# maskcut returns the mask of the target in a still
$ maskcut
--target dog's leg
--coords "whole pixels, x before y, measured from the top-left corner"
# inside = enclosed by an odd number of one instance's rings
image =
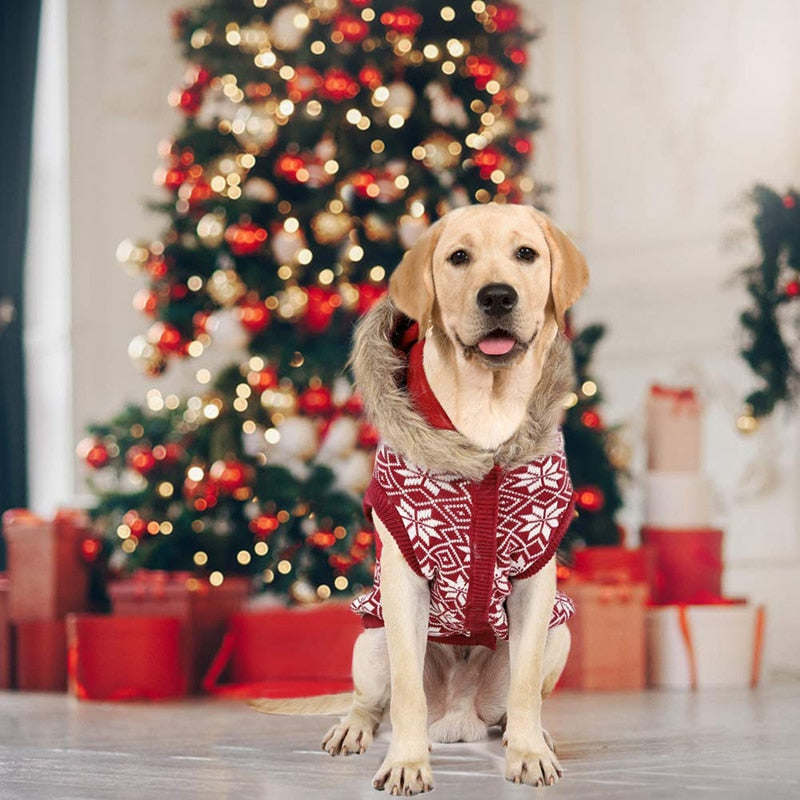
[[[395,795],[409,795],[430,790],[433,786],[427,726],[427,704],[424,689],[423,672],[427,638],[429,607],[429,593],[427,581],[412,571],[394,540],[378,518],[373,518],[382,542],[381,569],[381,597],[390,665],[392,738],[386,757],[373,779],[373,786]]]
[[[556,565],[554,558],[536,575],[516,583],[507,601],[509,620],[510,677],[507,707],[507,722],[504,740],[506,748],[506,766],[505,777],[510,781],[538,786],[555,784],[561,774],[561,767],[551,747],[546,740],[541,721],[542,694],[545,687],[545,651],[555,592]],[[557,665],[549,665],[551,673]]]
[[[352,673],[354,690],[351,708],[345,717],[328,731],[322,742],[322,747],[332,756],[364,753],[370,744],[384,714],[389,698],[389,662],[384,628],[364,630],[355,643],[353,652]]]

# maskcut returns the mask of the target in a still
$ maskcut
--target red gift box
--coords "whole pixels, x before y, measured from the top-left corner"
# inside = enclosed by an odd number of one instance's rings
[[[646,405],[646,420],[647,464],[649,470],[691,472],[698,472],[701,466],[702,422],[702,405],[693,389],[680,387],[666,387],[654,385],[650,390]]]
[[[602,583],[649,583],[652,578],[654,568],[652,551],[643,547],[634,549],[618,546],[582,547],[573,551],[573,560],[572,571],[582,578]]]
[[[65,620],[27,620],[14,623],[15,655],[15,684],[17,689],[24,691],[65,691],[67,687],[66,644]]]
[[[175,616],[183,620],[186,629],[185,642],[191,692],[201,691],[202,679],[220,646],[224,636],[228,620],[232,614],[241,608],[249,593],[250,582],[247,578],[235,576],[226,578],[220,586],[213,586],[207,580],[195,577],[188,573],[173,573],[139,570],[129,579],[109,584],[109,590],[114,614],[121,616]]]
[[[290,608],[283,607],[232,615],[224,642],[204,681],[204,688],[212,693],[244,697],[294,697],[350,691],[353,687],[351,676],[352,652],[355,640],[364,629],[360,618],[350,610],[349,603],[330,601],[319,605]],[[224,671],[227,679],[226,686],[218,683]]]
[[[142,616],[120,617],[86,614],[70,614],[67,619],[69,688],[77,698],[99,700],[162,699],[181,697],[186,694],[189,683],[185,648],[183,644],[183,621],[177,617],[156,617]]]
[[[564,582],[561,588],[574,600],[576,611],[569,624],[572,641],[570,653],[564,670],[557,687],[590,690],[644,689],[646,678],[645,615],[648,590],[644,583],[602,583],[585,580],[578,577]]]
[[[0,689],[6,689],[11,688],[11,631],[9,613],[9,583],[5,574],[0,574]]]
[[[91,533],[90,522],[85,513],[80,511],[60,509],[52,521],[48,521],[24,509],[12,509],[3,514],[3,532],[7,545],[7,560],[10,585],[10,617],[12,621],[43,620],[61,620],[68,612],[85,610],[87,606],[88,571],[81,555],[81,544]]]
[[[723,568],[722,553],[722,530],[710,528],[688,529],[662,529],[644,526],[641,531],[642,544],[652,549],[655,568],[651,586],[651,600],[656,604],[685,603],[698,603],[721,595],[722,572]]]

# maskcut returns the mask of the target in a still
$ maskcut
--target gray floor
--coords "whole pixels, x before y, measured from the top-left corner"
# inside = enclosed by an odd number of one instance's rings
[[[364,756],[333,759],[317,747],[330,719],[266,717],[237,702],[212,701],[151,704],[112,704],[79,702],[62,695],[0,693],[0,799],[56,798],[60,800],[250,798],[282,800],[380,798],[369,782],[388,746],[388,726],[384,724],[372,749]],[[436,785],[432,797],[464,799],[477,798],[628,798],[800,798],[800,682],[783,681],[753,691],[656,692],[615,694],[559,692],[547,702],[545,723],[559,743],[559,755],[567,773],[556,787],[537,790],[510,784],[502,779],[502,747],[498,736],[477,744],[435,745],[432,757]]]

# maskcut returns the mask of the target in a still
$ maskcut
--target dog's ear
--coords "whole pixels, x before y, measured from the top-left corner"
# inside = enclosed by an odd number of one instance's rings
[[[423,338],[431,322],[435,296],[433,280],[432,256],[442,228],[441,219],[425,230],[416,243],[406,252],[390,278],[389,285],[389,297],[401,312],[418,323],[420,330],[420,338]]]
[[[537,209],[531,207],[530,211],[538,225],[542,228],[550,251],[551,265],[551,292],[553,297],[556,320],[561,331],[565,329],[565,315],[568,308],[574,304],[581,295],[588,283],[589,273],[585,258],[578,248],[561,229],[557,227],[547,215]]]

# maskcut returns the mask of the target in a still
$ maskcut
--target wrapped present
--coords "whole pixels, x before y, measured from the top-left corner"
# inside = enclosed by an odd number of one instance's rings
[[[573,552],[572,572],[583,579],[603,583],[650,583],[654,569],[652,553],[648,548],[629,548],[618,546],[599,546],[593,547],[576,548]]]
[[[123,616],[178,616],[186,627],[185,644],[190,677],[190,689],[194,692],[200,691],[203,676],[221,645],[229,617],[242,607],[249,593],[250,579],[237,576],[228,577],[219,585],[211,585],[208,580],[193,576],[189,573],[173,573],[144,570],[139,570],[129,579],[110,583],[109,590],[114,615]]]
[[[759,682],[765,622],[764,607],[750,604],[743,600],[717,599],[704,605],[671,605],[649,608],[647,614],[648,667],[648,681],[650,686],[661,688],[680,688],[739,687],[756,686]]]
[[[294,697],[352,691],[351,668],[353,644],[363,628],[360,618],[351,611],[348,603],[329,601],[318,605],[288,608],[280,607],[232,615],[224,643],[204,680],[205,691],[231,696],[252,697]]]
[[[644,522],[646,526],[667,529],[692,529],[709,527],[712,519],[712,507],[713,489],[711,481],[707,476],[699,473],[682,472],[650,471],[644,477]]]
[[[189,675],[185,649],[182,639],[185,627],[182,618],[171,616],[137,616],[123,617],[89,614],[70,614],[67,619],[69,691],[79,699],[110,700],[169,699],[185,695],[189,685]]]
[[[646,405],[647,470],[700,472],[702,435],[701,426],[702,406],[694,390],[690,388],[679,388],[654,385],[650,390]]]
[[[3,534],[6,540],[9,587],[9,612],[12,621],[45,620],[62,620],[68,612],[86,610],[88,602],[88,571],[81,554],[82,543],[91,535],[90,523],[86,513],[80,511],[60,509],[53,520],[46,520],[26,510],[14,509],[3,513]]]
[[[641,543],[652,550],[654,561],[654,571],[650,589],[651,601],[657,604],[704,602],[708,599],[720,597],[723,570],[722,551],[723,531],[711,528],[676,530],[643,527],[641,531]]]
[[[590,690],[644,689],[646,679],[645,660],[645,613],[648,590],[646,584],[641,582],[600,583],[577,577],[564,582],[563,589],[574,600],[576,611],[569,624],[572,640],[570,655],[557,687]]]
[[[11,632],[9,612],[9,583],[5,574],[0,572],[0,690],[11,688],[12,684],[11,677],[12,660],[11,641]]]
[[[13,623],[15,646],[15,684],[17,689],[24,691],[66,691],[67,685],[66,648],[66,632],[64,620],[26,620]]]

